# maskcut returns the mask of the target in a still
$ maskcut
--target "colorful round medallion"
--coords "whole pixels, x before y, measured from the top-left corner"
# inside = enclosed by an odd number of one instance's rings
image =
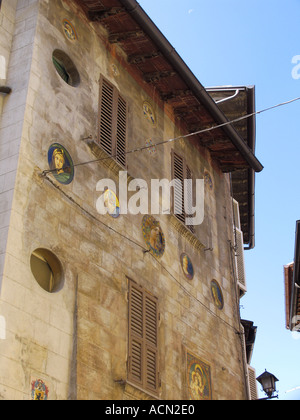
[[[187,279],[189,280],[193,280],[194,276],[194,269],[191,260],[187,254],[183,253],[180,258],[181,262],[181,266],[184,274]]]
[[[165,249],[165,238],[159,223],[153,216],[145,215],[142,222],[142,227],[144,239],[146,244],[149,248],[150,252],[154,255],[158,257],[162,257],[164,253]]]
[[[205,183],[209,188],[211,191],[213,188],[213,182],[211,177],[209,173],[207,172],[205,172],[204,175],[204,181]]]
[[[118,67],[114,64],[112,64],[111,67],[112,74],[116,77],[118,77],[120,74]]]
[[[143,104],[143,112],[146,119],[154,126],[156,125],[156,117],[151,104],[149,102],[145,101]]]
[[[70,155],[66,149],[61,145],[57,143],[53,143],[50,147],[48,151],[48,163],[51,170],[56,180],[62,184],[66,185],[70,184],[73,180],[74,176],[74,167],[72,159]]]
[[[114,218],[118,218],[120,214],[120,208],[119,201],[116,195],[112,190],[108,189],[104,192],[104,204],[107,209],[109,215],[110,215]]]
[[[218,309],[222,310],[224,306],[224,300],[222,291],[220,286],[216,280],[213,280],[211,283],[211,291],[214,302]]]
[[[69,20],[65,19],[64,19],[62,23],[63,29],[63,31],[67,39],[73,42],[74,41],[75,41],[78,39],[77,34],[73,26]]]

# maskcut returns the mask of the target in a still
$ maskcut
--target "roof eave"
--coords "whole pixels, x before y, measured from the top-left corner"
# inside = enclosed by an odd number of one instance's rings
[[[206,90],[192,72],[173,47],[141,7],[136,0],[120,0],[125,9],[142,28],[145,32],[158,46],[166,58],[182,78],[195,95],[211,114],[217,124],[225,124],[229,122],[228,120]],[[256,172],[260,172],[263,170],[263,166],[256,157],[251,149],[240,136],[231,124],[228,124],[223,127],[223,130],[227,136],[231,139],[232,143],[241,154],[249,165],[249,167]]]

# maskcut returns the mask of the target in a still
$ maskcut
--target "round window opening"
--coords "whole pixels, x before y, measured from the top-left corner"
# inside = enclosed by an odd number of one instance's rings
[[[73,87],[77,87],[80,82],[80,76],[76,67],[73,62],[67,54],[60,50],[56,49],[53,53],[52,58],[53,63],[56,70],[60,77],[69,85]]]
[[[39,286],[49,293],[55,293],[61,290],[63,286],[63,273],[62,266],[60,262],[56,256],[50,251],[45,249],[36,249],[31,255],[30,264],[32,273]]]

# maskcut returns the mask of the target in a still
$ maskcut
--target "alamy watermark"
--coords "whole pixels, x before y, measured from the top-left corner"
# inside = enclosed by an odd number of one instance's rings
[[[296,80],[300,79],[300,55],[295,55],[292,59],[292,64],[294,64],[294,66],[292,70],[292,77],[295,81]]]
[[[109,214],[117,218],[119,214],[146,215],[167,215],[172,213],[176,215],[185,214],[185,225],[190,226],[201,225],[204,219],[204,179],[191,180],[186,178],[183,182],[178,179],[171,180],[163,179],[152,179],[149,186],[144,179],[133,179],[128,185],[127,181],[128,175],[127,171],[119,171],[118,198],[116,183],[110,179],[103,179],[98,182],[96,186],[96,191],[102,193],[96,201],[96,208],[98,213],[102,215]],[[134,193],[129,197],[129,193]]]

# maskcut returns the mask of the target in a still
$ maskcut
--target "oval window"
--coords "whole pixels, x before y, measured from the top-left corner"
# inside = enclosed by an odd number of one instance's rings
[[[57,49],[53,52],[52,59],[55,68],[60,77],[69,85],[73,87],[77,87],[80,82],[80,76],[78,72],[76,67],[70,57],[62,51]]]
[[[32,273],[35,279],[40,286],[46,291],[50,293],[55,293],[62,289],[63,285],[63,273],[62,266],[60,262],[56,256],[50,251],[45,249],[36,249],[31,255],[30,264]]]

